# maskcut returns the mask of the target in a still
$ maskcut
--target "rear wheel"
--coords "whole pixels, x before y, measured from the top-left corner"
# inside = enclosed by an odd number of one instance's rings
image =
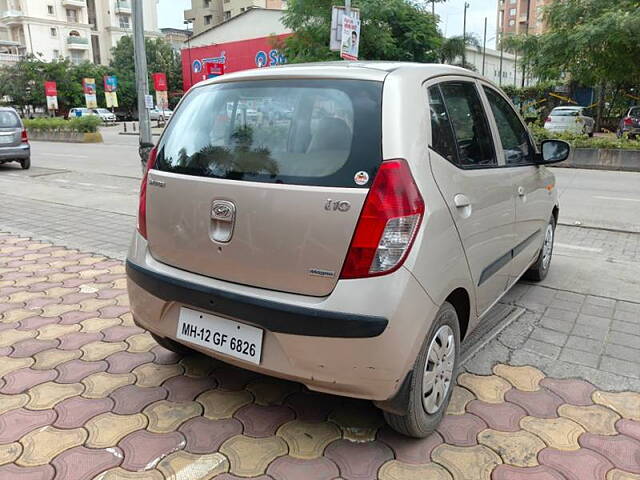
[[[555,236],[556,221],[554,216],[552,216],[545,230],[544,242],[536,261],[529,270],[525,273],[524,278],[534,281],[541,281],[545,279],[549,271],[553,252],[553,248]]]
[[[441,421],[447,408],[455,380],[455,373],[457,369],[460,347],[460,333],[458,317],[455,308],[446,301],[439,311],[415,363],[406,407],[407,415],[398,415],[384,411],[384,416],[388,424],[399,433],[416,438],[424,438],[434,431]]]
[[[28,170],[29,168],[30,170],[31,163],[30,158],[26,158],[28,159],[21,160],[20,162],[22,169]]]

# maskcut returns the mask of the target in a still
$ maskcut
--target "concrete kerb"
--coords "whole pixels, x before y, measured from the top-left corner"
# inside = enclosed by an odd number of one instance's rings
[[[640,150],[624,150],[602,149],[574,149],[567,161],[554,165],[555,167],[608,170],[640,172]]]

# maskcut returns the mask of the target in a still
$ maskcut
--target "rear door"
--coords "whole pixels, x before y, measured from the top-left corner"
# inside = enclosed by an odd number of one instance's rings
[[[504,96],[488,85],[484,85],[483,90],[489,104],[500,140],[500,148],[505,164],[505,174],[511,175],[514,192],[516,215],[515,231],[516,235],[511,270],[511,283],[515,282],[531,264],[538,254],[543,240],[543,231],[552,215],[554,179],[547,170],[535,164],[535,150],[528,131],[519,117]]]
[[[428,87],[432,127],[430,152],[432,171],[456,225],[465,251],[473,280],[476,287],[477,313],[481,315],[504,293],[509,281],[511,251],[515,242],[514,222],[515,210],[511,176],[501,169],[489,123],[475,81],[468,79],[459,79],[432,84]]]
[[[0,148],[7,147],[13,147],[20,146],[21,142],[21,138],[22,126],[19,117],[12,110],[0,110]]]
[[[147,194],[147,231],[151,254],[160,261],[188,271],[232,282],[275,290],[317,296],[327,296],[335,287],[371,182],[381,161],[381,111],[382,83],[373,81],[281,79],[216,84],[195,89],[181,105],[159,145],[156,168],[150,172]]]

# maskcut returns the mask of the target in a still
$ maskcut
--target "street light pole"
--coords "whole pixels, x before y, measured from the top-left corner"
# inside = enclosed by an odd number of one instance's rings
[[[462,64],[463,68],[466,68],[466,53],[467,39],[466,34],[467,14],[467,10],[470,6],[468,2],[465,2],[464,7],[463,33],[463,43]]]
[[[486,54],[487,33],[487,24],[488,20],[486,16],[485,18],[484,25],[484,30],[483,51],[483,55],[482,72],[483,77],[485,74]]]
[[[345,14],[348,16],[352,15],[351,14],[351,0],[345,0]]]
[[[139,154],[144,167],[146,165],[150,151],[153,147],[151,129],[151,125],[148,111],[146,107],[145,96],[149,94],[148,79],[148,71],[145,47],[144,28],[144,22],[142,0],[133,0],[132,4],[133,16],[133,27],[134,55],[138,103],[138,107],[139,129],[140,133],[139,140]]]

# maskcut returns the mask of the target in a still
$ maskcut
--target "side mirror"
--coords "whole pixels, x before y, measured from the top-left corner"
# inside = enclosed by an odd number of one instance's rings
[[[542,142],[541,149],[541,153],[538,164],[550,164],[562,162],[568,159],[571,151],[571,147],[569,143],[559,140],[546,140]]]

